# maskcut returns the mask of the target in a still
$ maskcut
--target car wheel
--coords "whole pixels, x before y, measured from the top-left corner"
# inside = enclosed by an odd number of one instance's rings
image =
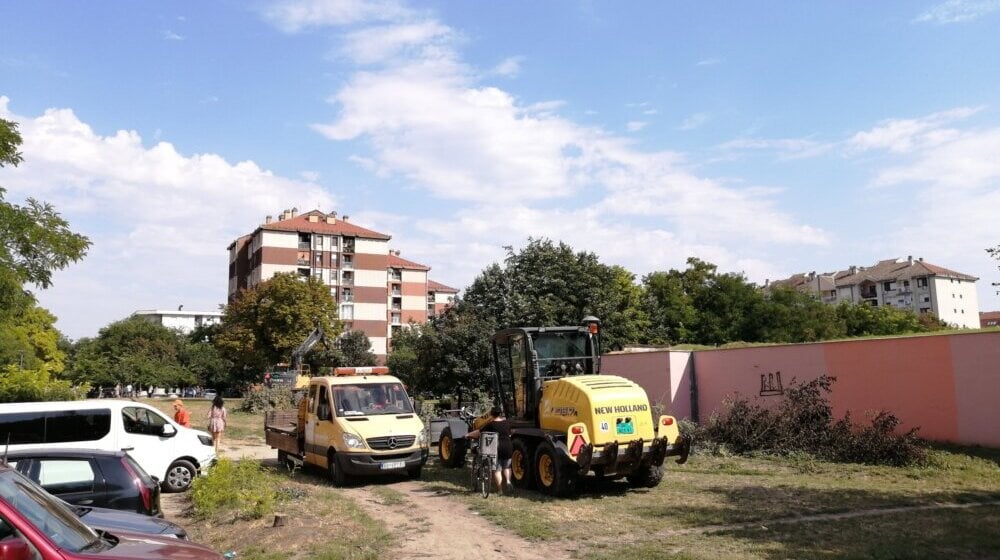
[[[328,457],[328,468],[327,475],[332,484],[337,487],[342,487],[346,485],[348,479],[346,474],[339,464],[337,459],[335,453],[331,452]]]
[[[191,462],[182,459],[174,462],[168,469],[163,485],[163,491],[173,493],[185,491],[189,488],[197,474],[197,470]]]
[[[561,497],[569,495],[574,488],[575,476],[563,462],[553,446],[547,442],[543,442],[537,449],[534,462],[537,486],[539,490],[552,496]]]

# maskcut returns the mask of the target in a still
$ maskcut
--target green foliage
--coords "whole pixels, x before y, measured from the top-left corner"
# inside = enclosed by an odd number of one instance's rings
[[[62,372],[65,366],[66,354],[60,346],[61,335],[54,325],[56,318],[45,309],[33,304],[29,304],[0,315],[0,365],[15,364],[28,369],[35,369],[43,367],[55,374]]]
[[[341,325],[337,318],[337,305],[328,287],[314,277],[304,281],[293,274],[279,274],[253,288],[240,292],[232,303],[226,306],[222,325],[214,340],[216,346],[225,358],[234,364],[233,381],[246,382],[258,381],[262,372],[270,365],[288,361],[293,350],[298,347],[317,325],[321,326],[328,337],[333,338],[341,331]]]
[[[646,328],[646,318],[641,306],[642,290],[635,285],[633,275],[623,268],[600,263],[595,253],[577,252],[564,243],[555,244],[551,240],[530,238],[527,246],[516,252],[509,246],[503,266],[495,264],[484,270],[466,291],[464,300],[480,315],[491,320],[500,328],[535,325],[577,325],[587,315],[598,316],[603,322],[603,344],[606,349],[619,348],[641,336]]]
[[[195,516],[201,519],[211,518],[218,519],[259,519],[271,512],[282,497],[279,477],[266,470],[257,460],[244,460],[234,461],[223,457],[209,472],[207,476],[199,477],[194,481],[191,496]]]
[[[252,385],[244,394],[244,398],[240,405],[239,410],[246,413],[257,414],[271,410],[292,408],[293,404],[293,396],[290,388],[286,387],[273,387],[269,388],[262,385]]]
[[[896,309],[889,306],[874,307],[866,304],[857,304],[843,303],[837,306],[836,311],[838,318],[845,323],[845,335],[849,337],[866,336],[883,336],[915,332],[927,332],[944,329],[946,325],[931,315],[921,317],[909,311]]]
[[[67,380],[54,379],[49,371],[43,367],[39,369],[22,369],[14,364],[0,368],[0,403],[72,400],[83,398],[89,390],[89,385],[83,384],[75,387]]]
[[[94,385],[123,385],[132,384],[137,387],[158,386],[181,386],[204,382],[189,365],[192,356],[202,361],[197,362],[198,372],[208,372],[213,359],[206,348],[189,349],[187,339],[177,331],[169,329],[139,317],[133,317],[112,323],[101,329],[95,339],[81,339],[74,347],[69,374],[72,379],[89,382]]]
[[[453,395],[457,397],[460,405],[466,398],[486,391],[490,385],[490,338],[497,326],[491,318],[482,316],[477,310],[460,299],[456,304],[424,326],[405,328],[393,338],[393,350],[387,362],[392,372],[406,382],[414,394],[428,393],[436,396]]]
[[[9,203],[4,200],[5,190],[0,187],[0,312],[29,305],[33,298],[23,288],[24,284],[33,284],[42,288],[50,287],[52,273],[83,257],[91,244],[87,238],[69,230],[68,223],[56,213],[51,205],[28,197],[24,206]],[[0,119],[0,168],[18,165],[23,160],[18,149],[22,141],[15,122]]]
[[[371,350],[371,342],[364,332],[360,331],[349,331],[338,338],[335,344],[339,362],[333,366],[355,366],[360,367],[377,365],[377,359],[375,354]]]
[[[917,428],[902,434],[895,433],[900,421],[889,412],[880,411],[873,414],[869,425],[861,426],[854,424],[849,414],[837,421],[827,397],[836,378],[822,376],[814,380],[801,384],[793,382],[785,392],[783,400],[776,408],[768,408],[740,397],[728,402],[725,411],[712,417],[702,433],[708,438],[739,454],[763,453],[781,455],[805,453],[827,460],[878,465],[903,466],[924,464],[927,452],[916,436]]]

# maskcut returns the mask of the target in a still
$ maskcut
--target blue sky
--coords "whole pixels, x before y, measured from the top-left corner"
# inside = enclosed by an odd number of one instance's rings
[[[694,255],[759,282],[803,271],[829,271],[909,255],[980,277],[980,308],[1000,309],[1000,300],[989,286],[1000,274],[983,249],[1000,242],[995,226],[1000,197],[1000,0],[893,2],[765,3],[596,2],[410,3],[393,0],[285,0],[274,2],[81,3],[27,2],[0,4],[0,116],[22,123],[25,164],[0,171],[0,183],[13,201],[32,196],[51,202],[95,243],[87,259],[56,275],[56,286],[38,295],[70,337],[86,336],[139,308],[214,308],[226,298],[226,244],[283,208],[335,210],[356,222],[390,234],[403,256],[431,265],[434,279],[459,287],[529,236],[557,238],[641,274],[679,266]]]

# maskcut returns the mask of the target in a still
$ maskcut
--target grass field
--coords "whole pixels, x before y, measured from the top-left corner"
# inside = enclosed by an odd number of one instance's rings
[[[671,464],[662,484],[654,489],[632,489],[624,482],[590,483],[576,498],[555,500],[534,492],[518,491],[514,496],[482,498],[465,491],[467,473],[430,466],[424,483],[438,490],[448,490],[487,518],[529,539],[562,540],[573,544],[582,558],[677,559],[753,558],[758,559],[789,558],[1000,558],[1000,451],[937,449],[931,452],[932,465],[920,468],[896,468],[833,464],[806,458],[756,458],[693,456],[686,466]],[[972,507],[888,512],[851,516],[861,511],[926,506],[940,503],[983,504]],[[802,516],[847,513],[846,518],[810,520]]]
[[[225,399],[225,404],[228,415],[228,425],[223,437],[229,439],[250,442],[263,442],[264,419],[263,414],[247,414],[238,411],[240,399]],[[211,401],[203,399],[182,399],[191,416],[192,428],[206,430],[208,426],[208,412],[211,406]],[[172,418],[174,413],[172,405],[173,399],[136,399],[142,402],[152,405],[165,413]]]

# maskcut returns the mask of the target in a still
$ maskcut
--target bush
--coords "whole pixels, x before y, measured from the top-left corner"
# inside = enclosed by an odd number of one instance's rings
[[[274,387],[270,388],[260,385],[255,385],[248,390],[243,400],[239,410],[248,413],[257,414],[271,410],[292,408],[294,403],[291,389],[286,387]]]
[[[233,461],[223,458],[210,470],[207,476],[198,478],[193,482],[192,499],[195,516],[199,518],[220,517],[230,513],[236,519],[258,519],[273,511],[275,504],[285,495],[279,486],[277,477],[263,468],[258,461],[252,460]]]
[[[15,402],[58,401],[82,399],[90,389],[88,383],[74,387],[70,382],[65,380],[53,379],[50,373],[44,368],[23,370],[13,364],[0,369],[0,402],[8,403]]]
[[[853,423],[850,414],[839,420],[834,419],[832,408],[827,398],[835,379],[826,375],[803,384],[792,383],[785,392],[784,399],[774,411],[740,397],[729,401],[724,412],[713,416],[704,430],[704,435],[737,454],[764,453],[783,455],[806,453],[819,458],[834,461],[899,466],[921,464],[926,461],[926,451],[916,436],[917,428],[901,435],[894,432],[900,423],[898,418],[886,411],[874,412],[869,426],[859,426]]]

